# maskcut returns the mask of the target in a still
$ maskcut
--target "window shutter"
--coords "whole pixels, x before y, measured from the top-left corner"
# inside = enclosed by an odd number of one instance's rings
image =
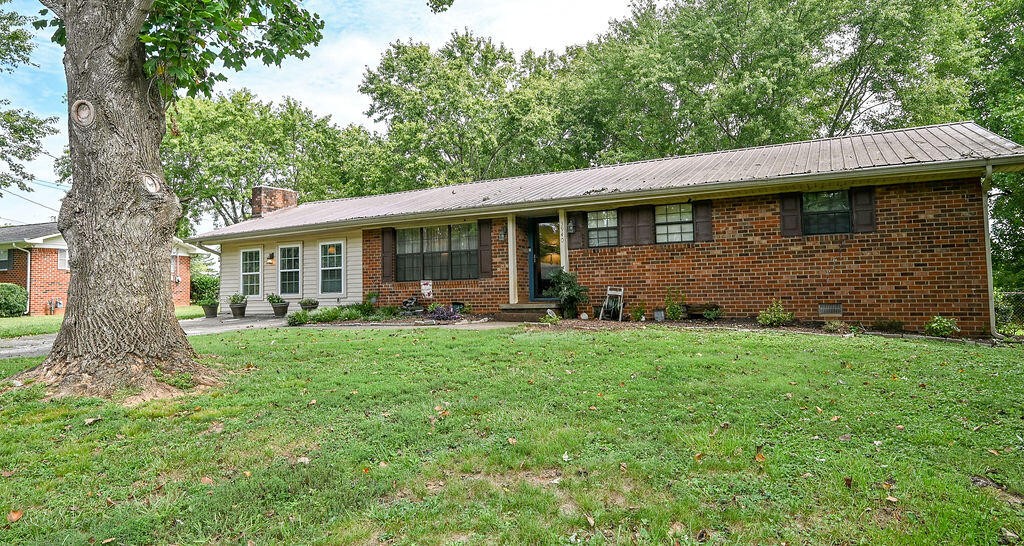
[[[479,241],[478,246],[479,260],[478,270],[480,278],[488,278],[493,276],[492,251],[491,243],[492,227],[492,220],[478,220],[478,229]]]
[[[782,194],[780,201],[781,231],[782,236],[798,236],[802,235],[801,207],[801,194],[798,193]]]
[[[852,204],[852,232],[857,233],[872,232],[876,230],[875,194],[874,187],[862,187],[858,188],[852,188],[850,192]]]
[[[396,232],[394,228],[383,228],[381,231],[381,278],[382,282],[395,282],[396,247]]]
[[[648,245],[654,243],[654,206],[641,206],[637,207],[636,224],[636,241],[638,245]]]
[[[581,249],[586,247],[587,225],[585,213],[578,212],[569,213],[568,218],[571,224],[575,226],[575,232],[569,233],[569,249]]]
[[[694,241],[698,242],[707,241],[714,241],[712,218],[712,203],[709,199],[704,201],[697,201],[692,204],[692,208],[694,223]]]
[[[621,246],[632,246],[637,244],[637,210],[635,207],[617,208],[618,236],[618,244]]]

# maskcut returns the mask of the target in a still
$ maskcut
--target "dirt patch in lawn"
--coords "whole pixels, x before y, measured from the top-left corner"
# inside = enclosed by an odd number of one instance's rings
[[[1016,491],[1011,490],[1004,485],[998,483],[987,477],[974,475],[970,479],[972,484],[983,489],[998,499],[1018,508],[1024,506],[1024,495]]]

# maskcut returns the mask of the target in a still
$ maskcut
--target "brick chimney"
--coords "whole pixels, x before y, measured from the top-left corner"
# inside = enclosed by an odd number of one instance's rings
[[[278,210],[297,206],[297,201],[298,193],[293,190],[282,188],[267,186],[257,186],[252,189],[251,205],[253,218],[259,218],[268,213]]]

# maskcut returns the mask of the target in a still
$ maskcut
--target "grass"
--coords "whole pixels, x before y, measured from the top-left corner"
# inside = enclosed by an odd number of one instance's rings
[[[400,544],[487,543],[692,543],[709,533],[714,544],[996,544],[1002,528],[1024,532],[1024,513],[1007,492],[972,485],[971,476],[986,476],[1013,491],[1024,490],[1023,350],[868,337],[847,338],[766,332],[682,331],[654,327],[641,330],[594,332],[510,329],[492,331],[299,329],[263,330],[191,338],[207,363],[224,371],[226,383],[213,391],[128,408],[91,398],[42,402],[39,387],[0,394],[0,493],[0,511],[23,510],[23,519],[0,529],[0,543],[39,544],[80,543],[115,539],[112,543]],[[0,374],[30,366],[39,359],[0,361]]]
[[[59,330],[63,319],[63,315],[45,315],[41,316],[0,317],[0,338],[8,338],[32,335],[55,333]],[[175,307],[175,313],[178,319],[190,319],[204,316],[202,308],[196,305]]]

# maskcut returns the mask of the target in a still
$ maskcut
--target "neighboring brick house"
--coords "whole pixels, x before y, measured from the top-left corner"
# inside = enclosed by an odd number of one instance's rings
[[[55,222],[0,227],[0,283],[13,283],[26,288],[29,294],[28,315],[58,314],[63,313],[67,298],[67,292],[70,276],[67,245],[58,230]],[[172,284],[173,300],[176,306],[190,305],[190,271],[191,255],[202,253],[200,249],[176,239],[169,261],[169,279]]]
[[[841,319],[856,324],[895,319],[918,331],[932,315],[957,317],[966,335],[984,335],[992,331],[992,295],[986,187],[991,172],[1024,170],[1024,148],[972,123],[964,122],[487,181],[399,193],[300,204],[291,190],[263,187],[253,190],[254,218],[198,236],[194,241],[221,246],[222,299],[237,291],[250,297],[250,312],[270,312],[265,295],[278,292],[287,299],[319,298],[322,305],[356,303],[372,292],[389,305],[421,293],[421,280],[431,280],[434,301],[466,303],[485,313],[526,311],[535,314],[553,304],[544,294],[554,270],[574,271],[589,289],[592,303],[601,303],[607,286],[624,286],[627,305],[642,303],[649,311],[663,306],[667,294],[680,290],[691,304],[719,304],[727,317],[752,317],[777,298],[801,320]]]

